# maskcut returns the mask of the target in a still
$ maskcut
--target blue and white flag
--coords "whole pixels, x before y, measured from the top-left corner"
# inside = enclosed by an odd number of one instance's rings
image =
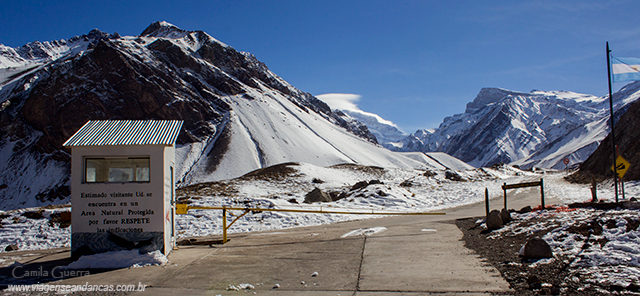
[[[611,62],[613,77],[613,82],[636,81],[640,80],[640,58],[616,58],[611,55]]]

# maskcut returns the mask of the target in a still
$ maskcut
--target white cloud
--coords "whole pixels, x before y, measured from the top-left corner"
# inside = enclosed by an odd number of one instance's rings
[[[361,96],[357,94],[335,93],[325,94],[317,95],[316,97],[329,105],[331,109],[338,110],[345,110],[361,114],[366,116],[375,118],[379,123],[390,125],[399,128],[396,124],[391,121],[384,119],[376,114],[367,112],[362,110],[358,107],[356,103],[360,100]]]
[[[325,94],[317,95],[316,97],[329,105],[333,109],[354,111],[359,112],[357,111],[362,111],[358,107],[356,103],[360,100],[361,96],[357,94],[334,93]]]

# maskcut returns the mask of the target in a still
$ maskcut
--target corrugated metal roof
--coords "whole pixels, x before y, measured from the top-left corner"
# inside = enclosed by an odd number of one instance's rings
[[[83,146],[106,146],[129,145],[172,145],[174,144],[184,121],[178,120],[93,120],[88,122],[62,145],[66,147]]]

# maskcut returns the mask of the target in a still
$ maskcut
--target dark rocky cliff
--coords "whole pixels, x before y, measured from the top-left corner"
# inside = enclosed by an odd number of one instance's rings
[[[628,161],[631,165],[624,176],[624,180],[640,180],[640,101],[635,101],[629,108],[619,119],[616,123],[615,138],[620,155]],[[595,177],[598,181],[613,178],[613,173],[611,169],[613,161],[612,142],[610,133],[601,143],[594,153],[581,165],[576,173],[568,177],[569,180],[579,182],[586,183],[591,181],[591,177]]]

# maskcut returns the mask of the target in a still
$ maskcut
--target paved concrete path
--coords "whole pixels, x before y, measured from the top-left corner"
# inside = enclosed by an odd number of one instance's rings
[[[54,284],[81,284],[146,285],[145,291],[133,295],[244,295],[248,294],[273,295],[419,295],[435,293],[454,294],[509,294],[513,292],[498,271],[464,246],[461,233],[452,221],[460,218],[485,216],[484,202],[445,210],[446,216],[397,216],[283,230],[273,232],[231,235],[229,244],[213,246],[182,246],[168,257],[171,262],[166,266],[157,266],[118,270],[59,281]],[[538,189],[532,188],[509,198],[508,207],[518,209],[526,205],[534,206],[540,203]],[[353,230],[383,227],[387,229],[368,236],[341,236]],[[228,291],[227,287],[245,283],[253,285],[255,290]],[[502,208],[502,198],[491,200],[493,209]],[[555,200],[547,200],[546,204],[559,203]]]

